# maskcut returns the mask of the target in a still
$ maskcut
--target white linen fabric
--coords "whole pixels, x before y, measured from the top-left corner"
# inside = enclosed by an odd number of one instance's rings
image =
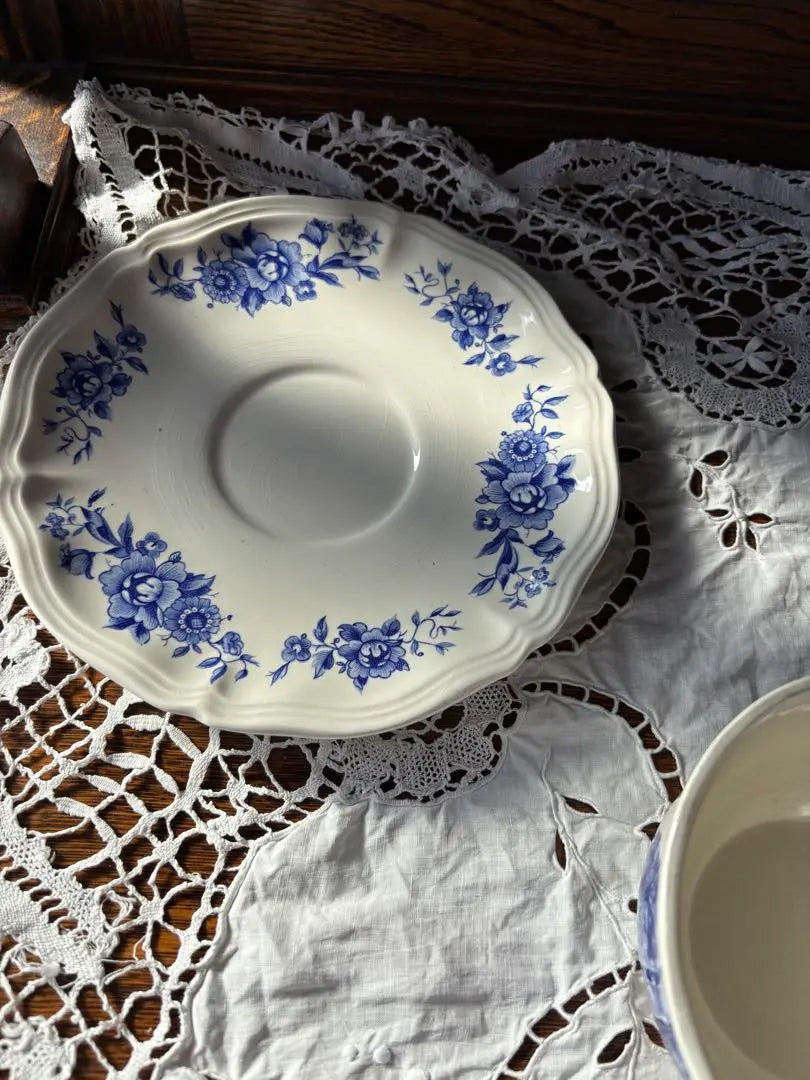
[[[613,541],[563,630],[508,679],[472,696],[457,709],[390,735],[321,743],[209,733],[191,721],[157,712],[71,657],[57,669],[62,650],[20,598],[5,556],[0,584],[0,708],[0,1066],[15,1080],[80,1076],[96,1058],[111,1075],[172,1080],[321,1080],[357,1076],[417,1080],[671,1079],[676,1075],[651,1020],[635,956],[635,892],[651,835],[705,747],[728,720],[753,698],[807,671],[807,517],[810,186],[807,177],[608,142],[562,142],[500,177],[463,139],[422,123],[369,125],[361,115],[303,123],[219,110],[205,100],[83,82],[68,116],[78,159],[77,192],[89,262],[167,217],[241,195],[281,190],[382,200],[443,219],[522,263],[541,279],[592,346],[616,408],[623,499]],[[280,764],[294,759],[308,778],[292,792],[276,780]],[[192,920],[177,914],[180,897],[197,905]],[[10,359],[24,330],[5,347]]]

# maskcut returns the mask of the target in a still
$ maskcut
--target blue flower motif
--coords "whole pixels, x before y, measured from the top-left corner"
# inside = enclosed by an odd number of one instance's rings
[[[480,291],[474,282],[466,292],[460,293],[450,304],[450,323],[452,327],[452,338],[464,349],[470,348],[476,341],[483,342],[488,338],[492,327],[499,323],[503,312],[494,304],[490,293]]]
[[[60,564],[61,568],[74,575],[92,579],[93,553],[84,549],[72,549],[69,545],[65,544],[60,547]]]
[[[512,411],[512,419],[519,424],[531,420],[534,414],[534,407],[531,401],[523,401]]]
[[[56,416],[43,418],[43,433],[47,435],[60,431],[61,441],[56,452],[72,451],[74,465],[91,458],[95,440],[104,434],[95,420],[112,420],[111,398],[125,395],[133,380],[126,369],[148,375],[148,369],[140,355],[147,340],[146,336],[133,325],[125,322],[121,306],[110,300],[110,312],[118,329],[114,339],[106,337],[97,330],[93,331],[93,347],[80,354],[62,351],[61,355],[66,366],[56,374],[56,384],[50,393],[66,402],[55,407]]]
[[[109,403],[112,397],[124,395],[131,382],[131,377],[122,372],[116,371],[112,363],[106,360],[93,360],[84,355],[65,354],[66,366],[57,376],[57,387],[51,391],[53,395],[67,400],[69,404],[84,410],[91,410],[98,416],[107,420],[110,416]]]
[[[398,621],[386,624],[387,634],[379,627],[369,628],[366,623],[360,622],[340,626],[340,635],[344,642],[337,650],[340,656],[347,662],[346,671],[349,677],[362,685],[370,678],[388,678],[396,671],[410,670],[404,658],[405,651],[401,644],[400,625]]]
[[[565,475],[571,464],[569,458],[558,464],[548,463],[536,471],[511,472],[504,479],[490,482],[483,491],[491,502],[497,505],[497,513],[500,524],[503,528],[545,529],[553,518],[555,509],[567,499],[575,484],[574,480]]]
[[[499,377],[513,372],[517,367],[517,363],[508,352],[502,352],[490,361],[488,368],[494,375]]]
[[[203,641],[207,642],[219,631],[222,616],[219,608],[206,596],[184,596],[177,600],[164,612],[164,627],[174,639],[194,646]]]
[[[44,522],[44,526],[50,533],[53,538],[58,539],[64,539],[68,537],[69,531],[65,526],[66,518],[55,512],[51,512],[46,515]]]
[[[242,653],[244,646],[243,640],[239,634],[233,631],[224,634],[219,643],[222,647],[223,651],[228,654],[234,656],[238,656]]]
[[[476,349],[463,363],[467,366],[485,365],[484,369],[496,378],[514,372],[518,366],[535,367],[543,358],[532,354],[516,357],[507,350],[521,335],[502,331],[503,321],[513,302],[494,303],[490,293],[479,289],[477,283],[470,284],[465,291],[461,291],[460,278],[451,278],[452,264],[438,259],[437,273],[421,265],[416,272],[404,274],[405,290],[421,298],[420,305],[427,308],[437,302],[441,305],[432,318],[450,326],[452,340],[464,351]],[[513,414],[516,421],[520,422],[533,415],[532,409],[521,405]]]
[[[103,590],[109,598],[108,615],[114,628],[136,624],[148,631],[156,628],[161,622],[161,616],[181,595],[180,585],[186,578],[186,568],[182,561],[167,561],[157,566],[154,557],[135,552],[116,564],[98,576]]]
[[[207,297],[209,309],[218,303],[235,303],[251,316],[267,305],[291,306],[294,301],[307,301],[317,299],[319,284],[335,287],[342,286],[341,275],[351,273],[359,278],[379,279],[379,269],[367,263],[383,243],[377,235],[353,217],[336,228],[332,222],[314,218],[307,222],[296,240],[276,239],[256,230],[249,221],[238,235],[222,233],[221,240],[228,250],[226,254],[216,249],[210,256],[202,245],[197,249],[197,261],[192,275],[186,276],[184,258],[169,260],[163,252],[156,253],[157,266],[148,270],[153,295],[171,296],[184,301],[195,300],[198,285]]]
[[[530,580],[525,584],[524,589],[526,596],[530,598],[540,594],[550,583],[550,573],[547,567],[536,568],[532,573]]]
[[[141,352],[146,342],[146,336],[141,332],[132,324],[127,324],[116,334],[116,342],[125,349],[134,351]]]
[[[141,555],[159,555],[167,549],[167,543],[155,532],[148,532],[141,541],[137,542],[136,549]]]
[[[312,219],[306,225],[300,237],[320,249],[327,241],[329,234],[333,232],[334,228],[332,223],[318,219]]]
[[[350,239],[354,243],[362,243],[368,238],[368,229],[361,223],[357,221],[353,213],[349,218],[339,226],[339,234],[346,239]]]
[[[232,260],[214,260],[206,265],[199,268],[200,278],[200,283],[206,295],[213,301],[224,303],[236,302],[241,298],[247,286],[247,276],[245,270],[239,263]]]
[[[551,531],[546,536],[531,545],[531,549],[534,554],[541,558],[543,565],[548,564],[556,560],[562,553],[565,549],[564,542]]]
[[[476,513],[474,524],[474,528],[478,530],[495,531],[498,526],[498,519],[496,513],[489,510],[480,509]]]
[[[285,677],[294,661],[312,661],[313,679],[319,679],[334,670],[350,679],[357,691],[362,693],[370,679],[387,679],[396,671],[409,671],[410,667],[405,658],[406,647],[416,657],[424,657],[430,650],[442,657],[455,645],[447,637],[462,629],[454,620],[461,612],[442,603],[423,616],[417,611],[413,612],[407,635],[396,615],[388,619],[378,627],[369,628],[366,622],[343,623],[338,626],[338,636],[330,638],[329,627],[325,614],[318,620],[312,631],[314,642],[305,634],[286,638],[281,653],[282,665],[267,673],[272,686]]]
[[[57,539],[84,534],[98,545],[96,550],[74,548],[64,542],[59,549],[60,566],[68,573],[92,579],[95,557],[104,554],[108,568],[97,578],[107,599],[108,628],[117,631],[130,630],[138,645],[145,646],[156,628],[165,629],[162,639],[164,646],[172,640],[182,643],[171,652],[171,659],[179,659],[193,650],[196,654],[207,653],[196,666],[207,671],[210,683],[216,682],[230,672],[235,683],[247,678],[250,666],[259,666],[256,658],[244,651],[243,639],[233,630],[212,641],[223,621],[220,609],[209,599],[216,577],[187,571],[180,551],[175,551],[161,564],[156,560],[169,546],[157,532],[149,531],[138,543],[133,542],[134,527],[130,514],[116,529],[99,503],[106,493],[106,488],[96,488],[82,506],[72,497],[65,499],[58,493],[45,505],[52,507],[41,527]],[[115,316],[120,322],[120,308]]]
[[[312,280],[307,279],[294,287],[294,293],[296,300],[303,301],[317,298],[317,294],[315,284]]]
[[[515,431],[504,436],[499,445],[499,458],[507,467],[511,471],[533,471],[544,464],[549,448],[549,442],[540,434],[530,429]]]
[[[307,633],[297,636],[290,636],[285,639],[281,655],[283,661],[287,662],[294,661],[306,661],[311,657],[312,643],[308,638]]]
[[[295,241],[274,240],[264,233],[257,233],[248,226],[243,232],[241,244],[231,247],[231,257],[244,268],[248,287],[242,298],[242,306],[252,312],[268,302],[276,304],[292,304],[287,289],[298,285],[307,278],[300,245]]]
[[[524,391],[523,400],[512,412],[513,419],[526,427],[512,431],[502,431],[498,452],[477,463],[486,483],[475,500],[481,508],[475,512],[474,529],[496,533],[478,550],[478,557],[494,557],[495,563],[489,573],[480,573],[471,593],[476,596],[484,596],[497,586],[502,592],[501,600],[513,609],[527,606],[527,602],[555,584],[547,567],[563,553],[565,545],[549,528],[555,512],[575,488],[575,480],[570,475],[574,462],[573,455],[559,459],[551,443],[562,438],[565,433],[538,424],[540,420],[558,420],[556,407],[567,399],[567,395],[554,394],[550,386],[540,385],[533,388],[530,384]],[[540,533],[533,542],[532,533]],[[527,558],[529,551],[535,560]]]

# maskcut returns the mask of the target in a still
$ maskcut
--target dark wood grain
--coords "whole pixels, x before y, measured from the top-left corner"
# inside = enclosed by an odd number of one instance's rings
[[[189,55],[182,8],[182,0],[60,0],[59,6],[67,52],[75,58],[89,59],[103,56],[138,57],[154,61],[159,58],[178,61],[188,59]]]
[[[652,93],[684,89],[718,96],[793,101],[799,83],[807,84],[806,62],[810,36],[807,4],[801,0],[744,5],[723,0],[682,0],[676,4],[643,0],[503,0],[496,4],[463,0],[345,0],[339,4],[328,0],[245,0],[184,0],[183,6],[192,62],[257,66],[328,69],[337,72],[397,72],[540,86],[588,86]]]
[[[5,0],[8,31],[5,59],[17,61],[55,61],[62,56],[62,35],[57,0]]]
[[[573,136],[637,140],[682,150],[789,167],[810,167],[810,8],[805,0],[780,0],[767,4],[688,0],[672,3],[643,0],[510,0],[497,4],[474,0],[274,0],[166,0],[156,5],[155,0],[61,0],[66,45],[104,80],[138,82],[156,88],[200,92],[226,104],[254,105],[273,114],[310,117],[329,111],[364,110],[372,120],[390,114],[404,120],[421,115],[433,123],[453,126],[505,167],[542,149],[549,141]]]

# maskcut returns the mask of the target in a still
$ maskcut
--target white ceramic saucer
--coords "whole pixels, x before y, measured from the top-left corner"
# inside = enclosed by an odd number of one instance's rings
[[[509,261],[430,221],[374,204],[275,196],[239,201],[157,227],[136,243],[105,258],[39,321],[19,349],[0,406],[0,515],[20,584],[38,615],[73,651],[160,707],[193,714],[209,724],[246,730],[328,736],[390,729],[435,711],[510,670],[559,626],[610,536],[618,502],[611,408],[593,359],[542,288]]]

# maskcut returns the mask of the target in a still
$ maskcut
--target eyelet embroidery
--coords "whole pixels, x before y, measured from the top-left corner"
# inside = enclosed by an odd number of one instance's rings
[[[762,540],[762,532],[774,525],[774,519],[765,512],[758,510],[749,513],[742,508],[738,492],[726,473],[732,461],[729,453],[721,448],[706,454],[693,464],[688,481],[688,490],[714,525],[718,541],[723,548],[730,551],[747,548],[758,553]]]

